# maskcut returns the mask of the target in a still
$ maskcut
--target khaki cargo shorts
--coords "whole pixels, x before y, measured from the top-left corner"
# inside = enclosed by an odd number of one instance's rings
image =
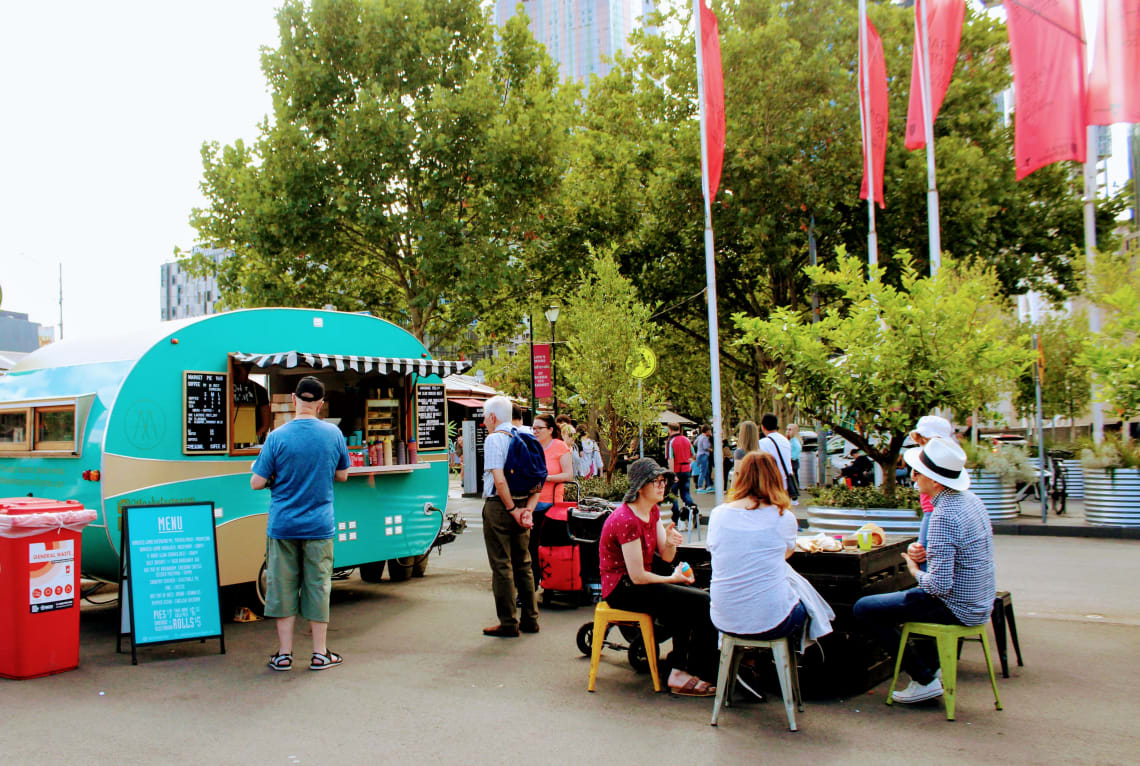
[[[308,620],[316,622],[329,622],[329,606],[333,565],[333,539],[288,540],[267,538],[267,581],[265,617],[290,617],[299,614]]]

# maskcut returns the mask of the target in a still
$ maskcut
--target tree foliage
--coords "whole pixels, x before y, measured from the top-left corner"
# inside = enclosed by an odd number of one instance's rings
[[[607,473],[613,472],[621,449],[637,431],[639,423],[649,424],[660,411],[660,398],[651,378],[640,386],[626,368],[638,348],[651,344],[650,309],[639,300],[634,284],[621,274],[611,250],[604,249],[593,253],[590,268],[583,273],[580,288],[569,298],[566,308],[566,355],[559,359],[559,374],[589,407],[587,414],[590,430],[599,434],[599,442],[608,455]]]
[[[555,190],[565,167],[564,151],[575,88],[558,88],[556,68],[530,35],[524,18],[511,19],[496,38],[478,0],[316,0],[310,5],[290,0],[279,10],[280,45],[264,52],[262,65],[273,93],[274,113],[254,145],[203,146],[205,206],[191,218],[203,241],[233,249],[238,256],[223,263],[220,282],[227,305],[333,305],[343,310],[368,310],[404,324],[417,338],[448,339],[481,315],[482,309],[517,289],[520,274],[513,264],[530,243],[543,201]]]
[[[1098,260],[1091,293],[1105,314],[1101,333],[1089,336],[1080,359],[1088,364],[1095,376],[1099,389],[1098,398],[1111,406],[1119,417],[1126,420],[1140,415],[1140,265],[1129,253],[1115,255],[1102,255]]]
[[[935,278],[920,277],[906,253],[895,255],[901,284],[897,288],[882,279],[883,270],[875,267],[867,278],[859,261],[842,255],[836,268],[808,267],[811,279],[840,291],[841,297],[816,325],[804,321],[800,312],[779,308],[767,319],[740,314],[733,318],[743,334],[742,344],[758,344],[785,365],[781,379],[769,372],[768,381],[805,413],[856,445],[883,467],[886,494],[894,494],[896,462],[906,436],[920,417],[938,408],[968,411],[991,402],[1010,387],[1031,356],[1024,338],[1009,344],[1010,309],[1001,299],[999,281],[991,268],[963,265],[945,266]]]
[[[1084,413],[1091,399],[1091,376],[1087,365],[1081,355],[1088,338],[1088,319],[1084,311],[1062,316],[1048,316],[1040,324],[1022,326],[1021,335],[1038,334],[1044,358],[1044,373],[1041,387],[1043,418],[1063,417],[1070,420],[1070,441],[1073,436],[1073,422]],[[1021,417],[1030,417],[1036,412],[1036,384],[1032,365],[1018,379],[1014,406]]]

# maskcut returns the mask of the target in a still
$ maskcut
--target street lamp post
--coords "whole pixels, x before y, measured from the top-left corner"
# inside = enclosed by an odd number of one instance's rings
[[[551,390],[553,398],[553,408],[555,417],[558,417],[558,404],[556,387],[557,385],[556,352],[555,348],[556,340],[555,329],[560,310],[559,306],[553,304],[545,310],[544,314],[550,323],[551,327],[551,358],[552,380]]]

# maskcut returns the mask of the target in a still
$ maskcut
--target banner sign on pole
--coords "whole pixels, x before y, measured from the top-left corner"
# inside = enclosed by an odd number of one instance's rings
[[[553,396],[551,369],[551,349],[550,344],[537,343],[533,345],[533,353],[534,363],[533,368],[535,395],[537,399],[549,398]]]
[[[219,595],[219,580],[214,507],[212,502],[123,507],[120,555],[120,593],[127,597],[120,597],[120,651],[122,635],[130,635],[132,664],[137,664],[136,646],[199,639],[221,639],[220,653],[225,654]]]

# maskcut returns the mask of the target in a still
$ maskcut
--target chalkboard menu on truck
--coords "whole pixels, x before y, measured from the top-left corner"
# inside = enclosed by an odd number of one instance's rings
[[[418,451],[445,449],[447,445],[446,393],[444,384],[418,384],[416,388],[416,438]]]
[[[210,454],[225,453],[228,449],[227,414],[228,374],[216,372],[184,371],[184,436],[183,453],[188,454]]]

